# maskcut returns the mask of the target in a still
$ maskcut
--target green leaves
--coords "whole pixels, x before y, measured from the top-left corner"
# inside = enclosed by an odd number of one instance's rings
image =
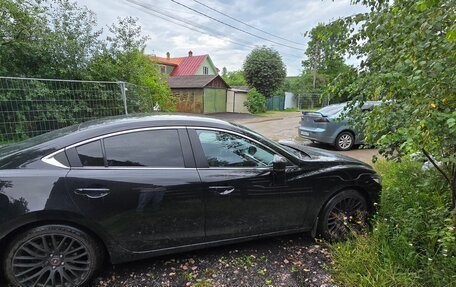
[[[255,48],[247,57],[243,65],[244,76],[249,86],[256,88],[259,92],[265,96],[272,96],[275,91],[282,85],[286,76],[286,68],[279,53],[273,49],[263,46],[264,47]]]
[[[247,107],[248,111],[253,114],[265,112],[266,110],[266,102],[265,97],[254,88],[250,89],[247,95],[247,99],[244,103],[244,106]]]

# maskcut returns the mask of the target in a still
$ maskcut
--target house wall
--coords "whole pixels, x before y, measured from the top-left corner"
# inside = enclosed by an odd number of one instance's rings
[[[244,103],[247,99],[247,92],[228,90],[227,95],[227,100],[226,111],[228,112],[245,113],[249,113],[248,109],[244,106]]]
[[[203,113],[203,102],[204,90],[200,88],[201,89],[172,89],[172,92],[176,99],[176,112],[199,113]]]
[[[208,75],[216,75],[217,73],[217,71],[216,71],[208,58],[205,59],[205,60],[200,66],[196,72],[195,75],[204,75],[203,71],[203,67],[208,67]]]

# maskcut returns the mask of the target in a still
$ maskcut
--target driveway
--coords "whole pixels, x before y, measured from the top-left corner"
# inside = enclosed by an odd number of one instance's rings
[[[301,115],[301,112],[274,112],[267,116],[257,116],[248,114],[226,113],[212,114],[209,116],[237,123],[245,126],[269,138],[277,141],[285,139],[303,143],[310,146],[326,149],[346,155],[370,164],[372,164],[372,158],[379,155],[377,149],[355,149],[348,151],[338,151],[330,145],[322,144],[314,144],[310,141],[300,138],[297,132]]]

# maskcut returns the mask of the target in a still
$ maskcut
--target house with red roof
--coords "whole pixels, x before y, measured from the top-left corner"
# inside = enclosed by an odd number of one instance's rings
[[[230,87],[222,78],[218,73],[218,70],[213,63],[209,55],[200,55],[194,56],[190,50],[187,57],[181,57],[171,58],[169,51],[165,57],[149,56],[150,59],[158,65],[159,72],[167,75],[167,81],[176,100],[176,108],[178,112],[199,113],[206,113],[227,112],[227,91]]]
[[[213,63],[209,55],[193,55],[192,51],[189,51],[187,57],[179,57],[171,58],[169,52],[167,52],[166,57],[149,56],[149,58],[158,64],[159,71],[160,73],[169,75],[170,77],[177,76],[209,75],[218,75],[218,70]]]

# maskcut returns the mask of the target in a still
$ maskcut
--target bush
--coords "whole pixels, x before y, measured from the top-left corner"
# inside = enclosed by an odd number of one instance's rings
[[[383,190],[380,203],[380,209],[373,222],[373,230],[371,234],[357,236],[351,241],[333,244],[332,252],[334,278],[343,286],[453,286],[456,281],[456,240],[449,203],[450,193],[449,187],[434,170],[424,171],[419,163],[407,161],[402,163],[384,162],[376,163],[376,168],[383,177]]]
[[[251,89],[250,89],[247,95],[247,99],[244,103],[244,106],[246,106],[249,112],[254,114],[259,113],[265,112],[266,110],[266,101],[264,96],[254,88],[253,88]]]

